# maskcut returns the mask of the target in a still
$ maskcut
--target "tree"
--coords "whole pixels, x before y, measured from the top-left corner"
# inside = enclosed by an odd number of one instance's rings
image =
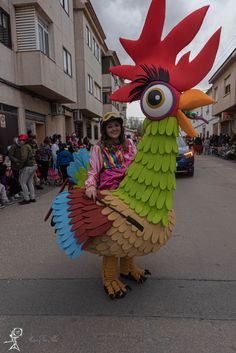
[[[143,121],[143,119],[141,118],[133,117],[129,117],[127,118],[126,127],[127,127],[131,129],[136,131],[139,135],[143,135],[142,127]]]

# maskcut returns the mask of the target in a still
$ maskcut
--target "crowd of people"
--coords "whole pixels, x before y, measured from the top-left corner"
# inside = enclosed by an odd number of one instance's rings
[[[236,135],[231,136],[230,138],[229,134],[225,134],[221,133],[220,135],[213,134],[213,135],[205,137],[197,136],[195,139],[187,140],[189,146],[193,148],[194,153],[198,155],[202,154],[207,155],[214,155],[219,156],[223,158],[230,159],[236,159]]]
[[[17,201],[21,206],[36,201],[35,194],[35,189],[43,189],[45,184],[49,184],[59,186],[68,178],[67,171],[67,167],[73,160],[73,153],[78,151],[81,148],[86,148],[89,152],[92,146],[87,136],[81,141],[74,133],[66,138],[66,142],[63,143],[60,135],[56,134],[45,138],[43,142],[39,146],[36,140],[36,136],[30,130],[26,134],[22,134],[14,139],[12,145],[8,147],[8,152],[4,154],[0,148],[0,209]],[[186,141],[193,150],[195,154],[215,155],[230,159],[236,159],[236,134],[232,138],[227,134],[222,134],[218,135],[214,135],[204,138],[199,136],[195,138]],[[94,156],[97,147],[95,145]],[[94,160],[99,161],[98,156]]]
[[[22,134],[14,139],[12,145],[8,147],[7,153],[3,153],[0,148],[0,209],[18,201],[20,205],[25,205],[36,201],[35,193],[35,189],[43,189],[45,184],[52,184],[58,186],[62,184],[68,177],[67,172],[67,167],[73,159],[73,153],[85,147],[90,151],[91,145],[87,137],[81,141],[74,133],[66,138],[66,142],[63,143],[60,135],[56,134],[47,138],[46,136],[42,144],[38,145],[36,138],[32,131],[28,131],[27,134]]]

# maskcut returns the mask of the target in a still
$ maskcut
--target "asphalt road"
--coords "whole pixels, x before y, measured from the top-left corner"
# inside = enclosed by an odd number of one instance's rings
[[[227,353],[236,352],[236,228],[235,224],[236,186],[236,163],[212,157],[201,156],[196,158],[196,175],[192,178],[181,176],[177,177],[177,190],[175,196],[175,208],[177,215],[177,225],[172,239],[157,253],[136,260],[139,264],[151,270],[153,276],[142,286],[130,283],[133,290],[122,300],[112,301],[104,295],[101,283],[101,258],[85,253],[78,260],[72,261],[66,258],[56,245],[53,231],[49,225],[43,222],[43,218],[57,189],[40,195],[36,204],[22,206],[14,205],[0,211],[0,353],[7,352],[14,343],[3,343],[12,340],[9,336],[12,330],[17,327],[23,329],[23,335],[16,339],[21,353],[111,353]]]

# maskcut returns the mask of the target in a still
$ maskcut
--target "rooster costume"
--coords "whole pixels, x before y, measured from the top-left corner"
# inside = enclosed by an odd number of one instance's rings
[[[152,0],[150,8],[139,40],[121,39],[121,43],[126,51],[133,60],[136,65],[123,65],[111,68],[112,74],[131,81],[111,95],[110,100],[122,102],[131,102],[140,100],[141,107],[146,118],[143,125],[144,135],[137,147],[138,150],[134,161],[130,164],[120,185],[114,190],[103,190],[98,192],[99,201],[95,203],[86,197],[83,188],[89,161],[84,150],[80,153],[70,167],[68,171],[77,186],[71,190],[59,194],[53,204],[53,220],[59,245],[71,258],[75,258],[84,250],[104,257],[102,273],[104,289],[111,298],[122,298],[127,292],[128,286],[119,279],[119,275],[143,283],[150,272],[139,268],[134,264],[133,258],[158,251],[171,236],[175,223],[175,214],[173,208],[173,193],[176,187],[175,179],[177,146],[176,139],[179,133],[179,126],[190,136],[196,136],[189,118],[182,112],[202,106],[212,104],[213,100],[201,91],[191,88],[198,84],[212,68],[219,44],[220,36],[220,29],[215,32],[195,58],[189,62],[190,52],[183,55],[176,64],[176,57],[180,51],[190,43],[197,33],[203,21],[208,7],[203,7],[184,18],[162,41],[161,39],[165,16],[165,0]]]

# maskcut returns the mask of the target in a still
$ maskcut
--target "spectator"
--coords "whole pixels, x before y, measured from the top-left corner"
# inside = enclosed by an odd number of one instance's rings
[[[16,199],[20,198],[19,192],[21,191],[21,187],[19,181],[20,160],[21,156],[21,147],[18,138],[14,138],[13,143],[10,148],[9,150],[9,154],[8,155],[11,162],[12,176],[13,174],[12,183],[12,191],[11,189],[12,198]]]
[[[28,142],[30,145],[33,151],[34,156],[35,156],[37,167],[37,169],[34,175],[34,179],[33,177],[35,188],[38,189],[42,190],[43,188],[40,182],[41,182],[39,177],[40,173],[38,166],[38,147],[36,139],[36,135],[31,134],[29,138]],[[28,135],[29,137],[29,134]]]
[[[8,199],[5,186],[1,183],[0,184],[0,209],[1,209],[8,205],[11,205],[13,202]]]
[[[57,137],[56,139],[55,135],[52,140],[51,150],[53,163],[53,168],[55,171],[56,167],[57,159],[57,154],[59,150],[59,141]]]
[[[7,205],[13,204],[11,203],[13,202],[9,201],[7,194],[7,185],[8,187],[7,180],[7,166],[4,162],[5,160],[5,156],[1,154],[0,155],[0,208],[4,208]]]
[[[204,155],[208,155],[209,154],[210,142],[209,138],[208,137],[204,140],[203,145],[203,151]]]
[[[71,152],[69,152],[66,144],[62,144],[62,148],[61,149],[57,154],[57,161],[56,168],[60,170],[64,181],[68,178],[67,169],[67,168],[69,165],[73,160],[73,156]]]
[[[6,177],[7,165],[5,163],[5,156],[2,154],[0,154],[0,180],[1,184],[3,184],[7,190],[7,175]]]
[[[37,155],[38,155],[38,164],[41,176],[41,181],[45,183],[47,182],[48,176],[49,165],[52,154],[52,153],[50,145],[50,140],[47,136],[44,140],[44,143],[40,145]]]
[[[20,175],[19,179],[23,193],[23,195],[24,199],[18,204],[22,205],[28,204],[31,202],[35,202],[35,192],[33,180],[35,172],[36,172],[37,168],[34,152],[28,141],[28,135],[23,134],[19,136],[19,140],[21,144],[21,148],[20,169]]]
[[[199,136],[197,136],[194,141],[194,146],[193,144],[194,152],[198,155],[200,155],[202,152],[203,147],[202,146],[202,138]]]
[[[91,144],[87,136],[85,138],[84,136],[83,143],[88,151],[90,151],[91,147]]]
[[[69,137],[68,142],[72,147],[72,148],[74,152],[78,151],[78,140],[75,133],[71,133],[73,134]]]

